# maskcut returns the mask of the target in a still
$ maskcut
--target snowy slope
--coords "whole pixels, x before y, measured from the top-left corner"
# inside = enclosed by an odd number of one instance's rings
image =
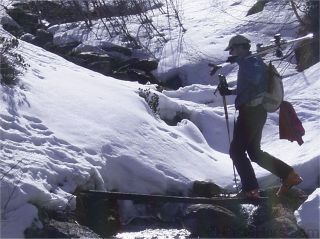
[[[21,89],[12,89],[1,86],[1,125],[2,155],[1,159],[3,180],[1,185],[4,220],[2,224],[3,234],[7,236],[22,236],[22,230],[13,230],[12,223],[18,223],[23,228],[29,225],[36,214],[35,208],[31,204],[48,207],[52,209],[63,208],[67,205],[74,207],[74,198],[70,195],[78,187],[105,190],[116,190],[128,192],[153,193],[186,193],[192,180],[213,180],[222,186],[231,183],[231,163],[227,156],[214,151],[209,147],[198,128],[191,122],[186,120],[177,126],[169,126],[154,116],[144,100],[138,94],[138,84],[119,81],[87,70],[68,62],[61,58],[29,44],[21,42],[21,52],[31,66],[23,77]],[[32,211],[27,214],[25,210]]]
[[[138,88],[145,87],[136,83],[124,82],[84,69],[42,49],[22,42],[19,50],[30,65],[22,79],[20,87],[12,88],[0,86],[1,96],[0,103],[1,175],[1,236],[6,237],[23,237],[23,230],[33,222],[37,224],[37,210],[35,206],[44,206],[53,209],[75,208],[75,199],[71,194],[78,188],[147,193],[186,193],[194,180],[205,180],[212,181],[224,187],[231,185],[233,177],[231,160],[228,155],[228,141],[221,97],[213,94],[215,87],[207,66],[208,61],[222,62],[227,53],[223,51],[229,38],[236,33],[244,33],[251,38],[253,42],[266,42],[281,28],[284,36],[294,37],[292,14],[285,7],[280,14],[274,15],[275,9],[282,7],[274,1],[268,4],[262,13],[245,18],[245,13],[255,1],[251,0],[225,1],[185,0],[183,6],[184,20],[187,31],[183,38],[179,31],[172,32],[171,39],[161,53],[159,75],[179,72],[187,86],[175,91],[156,92],[159,96],[161,118],[173,118],[177,113],[188,116],[176,126],[170,126],[153,114],[146,102],[138,94]],[[317,138],[320,133],[319,122],[319,63],[303,72],[283,79],[287,100],[293,104],[306,130],[302,147],[296,143],[278,139],[278,113],[270,114],[264,132],[262,148],[293,166],[306,179],[300,187],[313,191],[317,186],[319,175],[319,161],[320,151]],[[256,172],[262,186],[279,184],[279,180],[255,165]],[[232,85],[236,79],[236,67],[223,69]],[[228,97],[231,131],[234,114],[233,97]],[[267,24],[251,22],[258,17],[262,21],[288,22],[286,25]],[[288,73],[294,73],[294,65],[289,65]],[[63,37],[57,33],[57,37],[63,41]],[[159,19],[164,21],[165,17],[159,15]],[[286,63],[278,67],[283,70]]]

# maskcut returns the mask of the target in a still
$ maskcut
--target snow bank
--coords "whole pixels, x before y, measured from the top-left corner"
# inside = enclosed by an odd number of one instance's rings
[[[295,212],[295,216],[297,220],[298,225],[303,228],[309,237],[310,238],[319,238],[320,222],[319,218],[320,216],[320,188],[317,188],[300,207]]]
[[[37,221],[37,214],[34,206],[55,210],[66,210],[75,208],[75,198],[72,194],[78,189],[116,190],[120,191],[156,194],[177,193],[187,194],[193,180],[210,180],[224,187],[232,182],[231,160],[227,160],[210,148],[197,127],[191,121],[184,121],[176,126],[169,126],[153,114],[145,101],[138,94],[139,84],[121,81],[82,68],[44,50],[22,41],[19,50],[30,66],[21,79],[20,85],[14,88],[1,86],[0,119],[1,123],[0,132],[2,144],[0,161],[2,166],[1,195],[2,225],[2,236],[23,237],[23,230]],[[14,226],[17,215],[21,215],[19,228]]]

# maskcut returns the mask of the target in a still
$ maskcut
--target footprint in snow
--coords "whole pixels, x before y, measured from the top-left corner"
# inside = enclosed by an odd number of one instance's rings
[[[38,124],[43,122],[39,119],[35,117],[24,115],[22,116],[29,121],[33,122],[34,123],[38,123]]]
[[[47,130],[49,129],[45,126],[41,124],[38,124],[32,123],[30,124],[31,128],[38,130],[45,131],[43,130]]]
[[[1,119],[10,123],[10,122],[14,122],[15,120],[15,118],[11,116],[8,115],[0,114],[0,117]]]

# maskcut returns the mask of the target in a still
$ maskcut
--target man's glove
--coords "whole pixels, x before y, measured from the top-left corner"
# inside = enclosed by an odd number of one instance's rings
[[[230,95],[232,94],[232,92],[229,88],[228,90],[228,86],[221,85],[223,86],[219,85],[218,88],[218,90],[221,96]]]
[[[231,64],[235,63],[238,57],[239,56],[229,56],[226,61],[227,62],[231,63]]]
[[[228,90],[228,84],[227,84],[225,76],[221,75],[219,75],[219,78],[220,82],[217,88],[221,96],[230,95],[232,94],[232,92],[229,88]]]

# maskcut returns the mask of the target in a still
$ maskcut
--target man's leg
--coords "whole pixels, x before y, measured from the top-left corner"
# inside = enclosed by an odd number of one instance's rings
[[[266,119],[266,112],[262,112],[265,110],[261,108],[256,110],[258,115],[260,115],[256,117],[257,120],[255,126],[256,124],[257,129],[255,133],[249,143],[247,148],[247,152],[249,156],[252,161],[257,163],[260,166],[269,171],[275,175],[283,179],[287,177],[289,173],[293,171],[293,168],[277,158],[261,150],[261,142],[262,132]]]
[[[239,175],[241,179],[243,191],[247,192],[258,188],[258,183],[253,169],[250,161],[246,154],[247,147],[250,140],[256,132],[251,132],[256,128],[252,127],[248,127],[248,120],[250,116],[245,108],[239,109],[239,115],[235,124],[233,136],[233,139],[230,146],[230,156],[233,161]]]

